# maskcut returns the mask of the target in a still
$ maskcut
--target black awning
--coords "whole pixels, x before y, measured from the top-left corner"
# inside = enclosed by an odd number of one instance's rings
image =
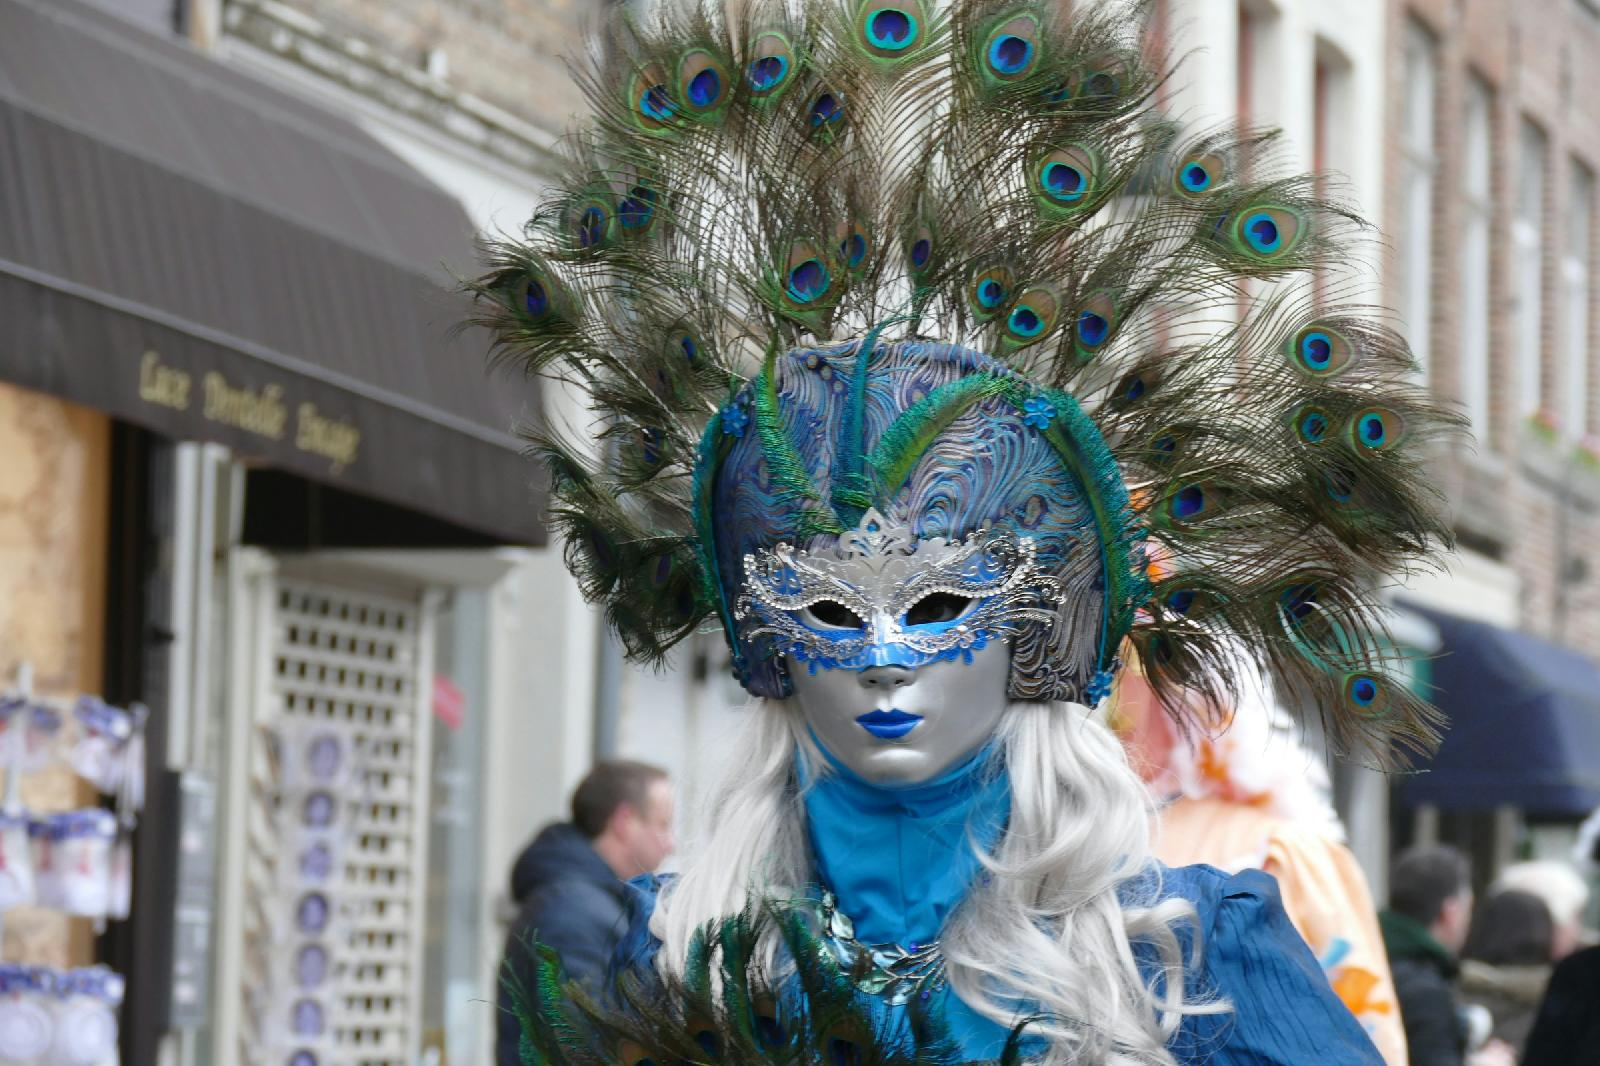
[[[1456,810],[1486,810],[1503,804],[1557,816],[1584,816],[1600,804],[1600,667],[1578,652],[1551,643],[1533,635],[1418,607],[1418,611],[1437,626],[1443,643],[1438,657],[1430,663],[1435,700],[1450,719],[1444,741],[1426,772],[1406,781],[1400,794],[1407,805],[1432,804]]]
[[[514,431],[540,413],[535,383],[488,377],[483,334],[452,332],[466,310],[449,277],[472,270],[472,226],[461,207],[356,125],[169,39],[150,35],[73,0],[0,0],[0,378],[82,403],[175,438],[220,440],[245,456],[447,519],[510,543],[544,543],[542,498]]]

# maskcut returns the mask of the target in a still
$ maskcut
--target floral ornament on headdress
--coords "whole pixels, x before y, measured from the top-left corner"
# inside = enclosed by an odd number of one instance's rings
[[[1432,403],[1402,339],[1348,295],[1353,219],[1307,176],[1273,177],[1270,136],[1229,129],[1185,139],[1151,106],[1159,75],[1146,67],[1135,6],[984,0],[718,4],[659,5],[650,25],[620,19],[584,79],[596,116],[572,142],[564,187],[539,210],[520,238],[495,245],[490,271],[475,285],[501,357],[588,390],[603,445],[599,452],[540,435],[569,564],[636,660],[655,661],[704,623],[724,629],[741,682],[760,696],[789,693],[785,654],[805,642],[785,619],[749,615],[744,559],[785,546],[823,558],[873,509],[920,541],[955,543],[984,528],[1033,540],[1037,564],[1062,590],[1051,620],[1021,619],[1013,636],[1012,697],[1091,700],[1102,695],[1127,637],[1166,707],[1181,716],[1195,693],[1226,706],[1239,645],[1319,712],[1333,742],[1386,754],[1393,739],[1426,745],[1433,712],[1393,671],[1374,589],[1384,574],[1425,562],[1447,534],[1421,461],[1430,441],[1450,441],[1460,420]]]

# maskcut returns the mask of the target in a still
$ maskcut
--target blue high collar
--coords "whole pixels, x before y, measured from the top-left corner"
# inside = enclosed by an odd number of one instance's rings
[[[853,774],[818,743],[833,772],[819,776],[804,793],[810,842],[818,876],[854,924],[856,938],[868,944],[895,943],[910,949],[938,938],[950,913],[962,900],[982,869],[973,844],[991,852],[1003,831],[1010,811],[1009,779],[999,757],[990,746],[933,781],[905,787],[876,786]]]

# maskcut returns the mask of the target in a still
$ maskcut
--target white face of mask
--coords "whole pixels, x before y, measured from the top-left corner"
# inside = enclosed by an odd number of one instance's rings
[[[828,752],[860,778],[879,785],[913,785],[932,780],[981,749],[993,735],[1006,708],[1011,655],[1009,645],[996,641],[973,653],[971,663],[958,659],[912,667],[888,665],[859,669],[831,668],[811,673],[803,662],[787,660],[796,700],[809,727]]]

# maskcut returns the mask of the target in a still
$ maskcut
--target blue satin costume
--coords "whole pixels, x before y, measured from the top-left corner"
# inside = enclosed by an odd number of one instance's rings
[[[834,771],[814,782],[803,796],[816,871],[854,922],[858,939],[871,943],[921,944],[938,937],[945,921],[983,871],[970,842],[991,848],[1002,833],[1011,800],[1005,772],[990,769],[986,752],[930,783],[890,789],[867,783],[830,758]],[[1190,979],[1232,1001],[1231,1013],[1188,1017],[1168,1047],[1180,1063],[1210,1066],[1341,1064],[1381,1066],[1383,1061],[1357,1022],[1333,993],[1321,968],[1284,913],[1273,877],[1253,869],[1231,876],[1209,866],[1155,867],[1147,876],[1161,878],[1162,896],[1179,896],[1194,903],[1204,935],[1203,973]],[[933,1006],[969,1061],[998,1057],[1009,1030],[975,1012],[945,986]],[[632,882],[636,906],[631,927],[619,950],[619,963],[647,969],[658,946],[645,928],[661,882],[648,876]],[[1136,958],[1154,957],[1135,944]],[[1179,935],[1188,951],[1188,930]]]

